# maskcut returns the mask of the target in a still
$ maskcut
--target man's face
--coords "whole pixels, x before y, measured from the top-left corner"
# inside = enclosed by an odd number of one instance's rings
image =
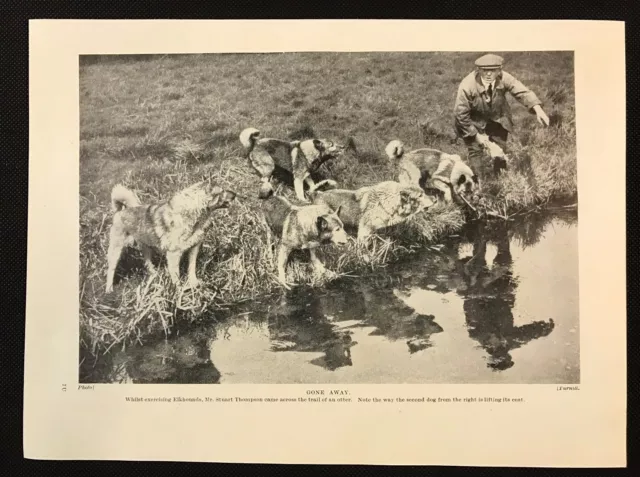
[[[492,82],[496,79],[499,74],[501,70],[501,68],[493,68],[489,69],[487,68],[479,68],[479,73],[482,79],[487,82]]]

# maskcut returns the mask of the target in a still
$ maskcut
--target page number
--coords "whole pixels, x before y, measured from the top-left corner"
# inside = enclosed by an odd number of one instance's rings
[[[66,392],[67,388],[67,385],[66,384],[62,384],[62,391],[65,392]]]

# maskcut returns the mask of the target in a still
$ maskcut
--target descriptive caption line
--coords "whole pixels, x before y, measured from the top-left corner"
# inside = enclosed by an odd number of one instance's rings
[[[349,391],[339,390],[332,390],[327,392],[321,391],[308,391],[306,396],[288,397],[242,397],[238,396],[224,397],[213,397],[209,396],[187,397],[176,396],[168,397],[125,397],[125,401],[134,403],[149,402],[188,403],[215,403],[219,404],[248,403],[361,403],[365,404],[370,403],[374,404],[383,403],[426,403],[430,404],[447,403],[525,403],[524,397],[509,396],[493,397],[488,396],[466,397],[431,397],[427,396],[419,397],[351,397]]]

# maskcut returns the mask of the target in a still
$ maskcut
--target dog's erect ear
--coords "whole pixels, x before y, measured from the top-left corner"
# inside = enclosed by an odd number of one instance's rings
[[[313,143],[315,148],[320,151],[324,150],[323,142],[317,139],[313,139]]]
[[[465,174],[461,174],[457,182],[457,185],[463,185],[467,180]]]
[[[317,227],[319,232],[323,232],[329,228],[329,225],[327,221],[323,216],[319,216],[317,219]]]

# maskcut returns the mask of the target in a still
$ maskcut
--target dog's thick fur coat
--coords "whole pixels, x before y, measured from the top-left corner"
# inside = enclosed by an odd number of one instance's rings
[[[378,230],[399,224],[406,221],[418,213],[432,206],[434,202],[421,188],[409,185],[404,185],[394,181],[385,181],[374,185],[363,187],[357,190],[337,189],[322,191],[315,191],[311,193],[313,203],[327,206],[338,211],[338,216],[346,227],[353,230],[357,229],[357,237],[359,241],[364,240]]]
[[[324,244],[332,243],[337,244],[345,244],[348,240],[343,224],[338,215],[340,211],[336,211],[325,205],[306,204],[302,205],[292,204],[287,198],[274,194],[272,189],[267,198],[263,197],[262,210],[268,225],[275,236],[279,237],[279,244],[277,248],[277,259],[278,279],[286,288],[286,265],[291,252],[295,250],[308,249],[312,263],[317,273],[324,273],[326,269],[315,253],[315,249]],[[313,187],[321,186],[326,181],[322,181]]]
[[[207,181],[201,181],[175,194],[171,199],[150,205],[142,205],[134,192],[119,184],[112,189],[111,200],[114,215],[110,231],[106,288],[107,293],[112,291],[115,270],[123,249],[136,243],[141,247],[147,269],[152,273],[155,269],[152,263],[152,249],[156,249],[166,255],[169,274],[174,284],[179,283],[179,266],[182,255],[189,251],[188,277],[190,286],[198,286],[195,270],[197,256],[205,234],[214,221],[213,211],[220,208],[227,208],[236,195],[234,192],[220,188]]]
[[[463,161],[459,155],[445,153],[435,149],[424,148],[405,152],[403,143],[398,140],[392,140],[384,150],[389,158],[398,162],[397,180],[401,183],[420,187],[424,189],[434,188],[443,194],[445,202],[452,202],[454,195],[473,193],[479,189],[479,182],[478,177],[468,165]]]
[[[271,138],[260,138],[260,132],[254,128],[247,128],[240,133],[240,141],[247,152],[251,164],[261,177],[260,198],[269,198],[271,188],[269,182],[276,167],[287,170],[293,175],[294,187],[298,199],[306,202],[303,183],[307,183],[310,189],[314,186],[314,182],[310,175],[318,169],[326,160],[340,156],[346,150],[345,146],[326,139],[309,139],[301,141],[288,141]]]

